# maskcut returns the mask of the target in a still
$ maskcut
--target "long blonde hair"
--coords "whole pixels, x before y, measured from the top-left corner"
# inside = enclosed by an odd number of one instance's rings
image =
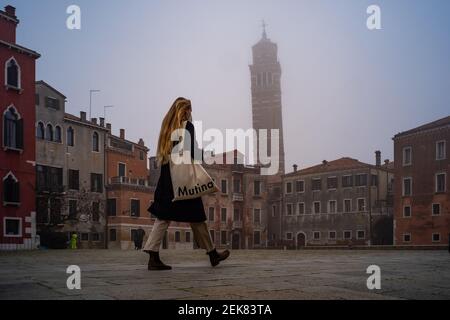
[[[157,153],[157,159],[160,164],[164,164],[168,162],[170,158],[172,147],[171,135],[174,130],[181,128],[183,122],[190,119],[189,117],[191,109],[191,101],[182,97],[178,97],[173,103],[171,107],[168,112],[164,118],[162,123],[158,142]]]

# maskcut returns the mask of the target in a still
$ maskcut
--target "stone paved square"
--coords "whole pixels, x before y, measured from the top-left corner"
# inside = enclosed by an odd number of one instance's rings
[[[161,255],[164,262],[172,265],[173,271],[150,271],[146,270],[147,254],[136,251],[102,250],[43,250],[24,252],[0,252],[0,300],[17,299],[169,299],[275,299],[298,300],[323,299],[450,299],[450,255],[447,251],[345,250],[305,250],[301,251],[259,250],[233,250],[229,259],[213,269],[209,264],[208,257],[202,250],[162,250]],[[69,290],[66,286],[66,268],[70,265],[78,265],[81,269],[81,290]],[[368,290],[366,284],[367,279],[366,268],[374,264],[381,268],[381,290]]]

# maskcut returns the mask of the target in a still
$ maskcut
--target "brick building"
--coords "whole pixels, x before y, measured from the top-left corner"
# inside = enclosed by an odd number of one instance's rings
[[[136,230],[142,228],[145,232],[147,237],[150,232],[153,222],[147,209],[153,197],[154,187],[149,185],[148,177],[149,171],[147,166],[149,149],[145,146],[144,142],[141,138],[137,144],[126,139],[124,129],[120,129],[120,135],[116,136],[112,134],[111,126],[108,122],[107,127],[109,131],[106,145],[107,205],[108,227],[108,248],[114,248],[127,249],[134,248],[133,242]]]
[[[393,173],[389,166],[388,160],[382,165],[380,160],[381,154],[376,152],[376,165],[367,164],[351,158],[342,158],[300,170],[295,165],[293,172],[283,175],[281,184],[272,186],[269,197],[269,247],[276,247],[301,248],[307,246],[336,246],[345,245],[392,244],[392,189]]]
[[[0,152],[0,178],[2,182],[0,186],[1,201],[0,206],[0,249],[6,250],[11,249],[30,249],[36,247],[35,197],[35,138],[34,134],[35,112],[35,64],[40,55],[34,51],[18,45],[16,41],[16,29],[19,21],[15,13],[15,8],[11,6],[6,6],[4,11],[0,10],[0,64],[3,68],[0,74],[0,108],[2,118],[0,122],[0,137],[2,145]]]
[[[450,116],[395,135],[394,140],[395,174],[395,236],[394,241],[395,245],[434,246],[443,246],[448,245],[450,229],[450,199],[449,182],[450,162],[447,150],[447,145],[450,140]]]
[[[87,120],[85,112],[80,112],[80,118],[65,112],[66,96],[42,80],[36,83],[36,141],[37,211],[38,231],[41,237],[41,243],[46,246],[65,247],[64,238],[67,242],[73,233],[78,233],[79,248],[105,248],[105,229],[106,225],[105,212],[104,166],[105,158],[104,144],[107,130],[103,118]]]

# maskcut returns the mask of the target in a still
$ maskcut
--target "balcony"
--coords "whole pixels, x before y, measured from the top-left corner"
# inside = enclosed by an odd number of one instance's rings
[[[109,185],[113,187],[123,186],[126,187],[134,187],[150,189],[154,189],[154,187],[149,186],[148,180],[143,178],[133,178],[121,176],[116,176],[118,177],[113,177],[109,178]]]
[[[66,190],[65,186],[59,185],[39,184],[38,184],[37,187],[37,193],[44,194],[63,194]]]
[[[242,193],[233,193],[232,196],[232,201],[235,202],[241,202],[245,199],[242,198],[244,198]]]
[[[238,229],[242,228],[242,221],[233,221],[233,229]]]

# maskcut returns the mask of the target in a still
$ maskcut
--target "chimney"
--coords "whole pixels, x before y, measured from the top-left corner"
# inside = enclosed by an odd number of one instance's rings
[[[297,164],[294,164],[293,167],[294,172],[297,172],[297,168],[298,168]]]
[[[107,123],[106,126],[106,127],[110,134],[111,132],[111,123]]]
[[[17,18],[15,12],[16,12],[16,8],[10,5],[6,5],[8,6],[5,6],[4,11],[5,9],[6,14],[12,18],[16,19]]]
[[[388,166],[390,162],[389,159],[385,159],[384,162],[385,165]]]
[[[120,137],[121,139],[125,139],[125,129],[120,129]]]
[[[91,118],[91,122],[96,125],[97,125],[97,118]]]
[[[0,11],[6,19],[2,19],[2,21],[0,31],[0,40],[1,40],[14,44],[16,43],[16,31],[17,25],[19,22],[16,16],[16,11],[15,7],[9,5],[4,7],[4,12]]]
[[[142,146],[146,145],[145,144],[142,138],[140,138],[138,144]]]
[[[376,160],[375,162],[377,167],[380,167],[381,165],[381,152],[377,150],[376,152],[375,150]]]
[[[100,124],[100,126],[103,127],[105,126],[105,119],[102,117],[99,118]]]
[[[80,111],[80,117],[81,121],[86,121],[86,112],[82,111]]]
[[[328,163],[328,161],[327,160],[323,160],[322,163],[323,165],[327,165]]]

